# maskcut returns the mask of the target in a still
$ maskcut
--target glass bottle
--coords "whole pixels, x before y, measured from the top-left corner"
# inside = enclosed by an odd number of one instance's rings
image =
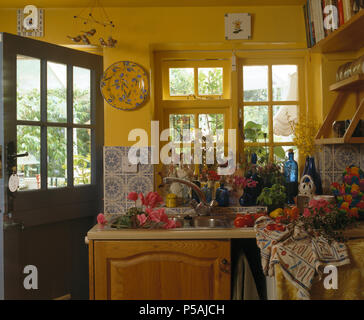
[[[219,188],[216,191],[216,200],[221,207],[225,207],[229,206],[229,191],[224,187],[224,183],[221,183]]]
[[[286,185],[286,189],[288,201],[289,204],[293,204],[295,203],[294,198],[297,196],[298,192],[298,165],[296,161],[294,159],[294,153],[292,149],[288,149],[288,159],[284,164],[284,176]]]

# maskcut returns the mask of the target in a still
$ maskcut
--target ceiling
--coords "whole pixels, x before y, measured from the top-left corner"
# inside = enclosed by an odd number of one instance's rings
[[[0,8],[22,8],[29,4],[35,5],[40,8],[56,8],[79,7],[94,7],[98,2],[104,7],[154,7],[163,6],[167,7],[172,6],[207,6],[205,7],[214,6],[259,6],[282,5],[303,5],[307,0],[34,0],[30,1],[18,0],[0,0]]]

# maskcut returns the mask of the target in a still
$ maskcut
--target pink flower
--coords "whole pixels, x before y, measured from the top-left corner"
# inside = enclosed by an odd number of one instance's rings
[[[104,215],[105,214],[99,213],[97,217],[97,222],[99,225],[103,225],[107,223],[107,221]]]
[[[305,208],[304,211],[303,216],[306,218],[311,216],[311,213],[309,209],[307,208]]]
[[[139,222],[140,227],[141,226],[145,224],[148,218],[145,214],[140,214],[136,216],[138,217],[137,218]]]
[[[153,208],[162,203],[163,202],[163,198],[156,192],[149,192],[146,197],[145,200],[145,205],[151,208]]]
[[[176,228],[177,226],[176,222],[174,220],[170,220],[168,219],[167,223],[164,224],[163,228],[167,229]]]
[[[138,194],[135,192],[130,192],[127,197],[128,199],[133,201],[137,201],[138,197]]]
[[[167,223],[168,221],[168,217],[166,213],[165,212],[164,208],[157,209],[147,208],[146,211],[148,214],[151,220],[157,223],[162,222]]]
[[[143,205],[146,205],[145,199],[143,193],[139,193],[139,198],[140,198]]]

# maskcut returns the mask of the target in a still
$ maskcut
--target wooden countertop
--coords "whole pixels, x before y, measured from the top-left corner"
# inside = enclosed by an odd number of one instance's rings
[[[120,230],[107,227],[102,227],[96,225],[88,231],[87,236],[89,240],[154,240],[168,239],[170,240],[189,239],[226,239],[249,238],[255,238],[255,232],[253,228],[242,228],[220,229],[194,229],[196,228],[186,229],[182,228],[178,229],[161,230],[161,229],[156,230],[134,229],[126,229]],[[344,231],[344,235],[350,238],[364,238],[364,221],[358,226],[359,227]]]

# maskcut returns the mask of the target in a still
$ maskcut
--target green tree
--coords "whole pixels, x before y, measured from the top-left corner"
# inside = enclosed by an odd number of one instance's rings
[[[66,177],[67,151],[67,134],[66,128],[58,127],[47,127],[47,134],[48,170],[48,177]],[[77,131],[77,136],[73,150],[77,150],[77,157],[75,157],[75,163],[76,169],[80,166],[84,175],[81,180],[82,183],[89,183],[90,179],[90,129],[73,129]],[[17,118],[23,120],[40,121],[40,94],[36,89],[30,91],[17,93]],[[28,151],[40,163],[40,126],[18,126],[17,131],[17,138],[18,152]],[[61,89],[50,89],[47,95],[47,116],[50,122],[66,122],[66,117],[63,106],[66,100],[66,91]],[[89,91],[76,89],[73,91],[74,99],[73,110],[75,123],[84,124],[90,123],[90,100]],[[37,171],[39,174],[39,165]],[[85,162],[87,166],[85,169]]]

